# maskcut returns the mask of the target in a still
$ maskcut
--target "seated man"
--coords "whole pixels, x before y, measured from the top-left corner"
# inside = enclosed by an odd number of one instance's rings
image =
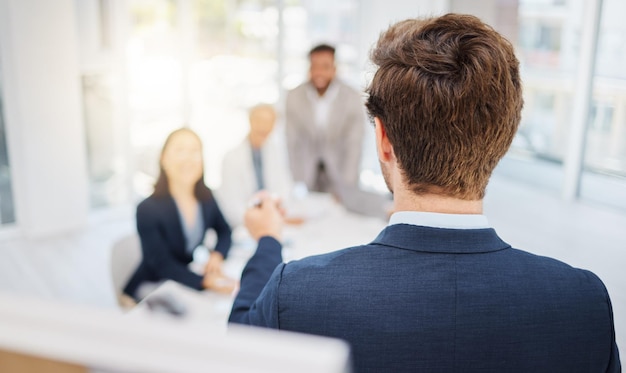
[[[267,104],[262,104],[249,109],[249,121],[250,127],[248,135],[240,144],[225,155],[222,166],[222,183],[216,194],[222,210],[231,226],[240,225],[248,203],[254,194],[260,190],[266,190],[285,200],[289,198],[292,187],[292,183],[284,147],[272,133],[275,126],[276,116],[274,108]]]
[[[508,149],[519,126],[523,101],[518,61],[509,42],[474,16],[448,14],[437,18],[406,20],[393,25],[382,34],[371,56],[377,70],[370,85],[367,107],[375,124],[377,152],[386,182],[394,197],[394,212],[387,227],[369,244],[282,264],[280,237],[283,219],[272,199],[265,195],[259,208],[248,209],[244,220],[252,236],[259,239],[257,250],[244,269],[240,289],[229,317],[232,322],[341,338],[351,345],[355,372],[621,372],[615,337],[611,302],[602,281],[592,273],[555,260],[512,248],[490,227],[484,215],[482,201],[492,171]]]

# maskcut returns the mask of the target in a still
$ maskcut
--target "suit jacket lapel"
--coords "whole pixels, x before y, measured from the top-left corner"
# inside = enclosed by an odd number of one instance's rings
[[[351,109],[347,109],[343,99],[345,86],[339,81],[333,83],[337,85],[336,89],[337,89],[336,95],[332,101],[330,109],[328,113],[328,121],[326,131],[326,137],[329,139],[334,139],[341,135],[342,131],[342,126],[345,122],[345,117]]]
[[[308,82],[303,85],[299,96],[298,97],[298,105],[300,113],[302,119],[300,122],[304,127],[305,131],[309,132],[311,138],[317,138],[318,134],[317,127],[315,122],[314,103],[309,96],[310,92],[309,91],[313,89],[310,82]]]
[[[185,236],[183,232],[183,222],[180,217],[176,204],[173,198],[170,195],[165,201],[164,210],[164,217],[166,217],[166,229],[170,232],[170,236],[177,251],[181,251],[177,254],[184,254],[186,246],[186,240]]]

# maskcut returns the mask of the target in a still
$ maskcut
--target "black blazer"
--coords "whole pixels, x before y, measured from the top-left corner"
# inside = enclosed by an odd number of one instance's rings
[[[187,266],[193,259],[192,254],[186,252],[186,240],[175,202],[172,197],[158,197],[150,196],[138,205],[136,215],[137,229],[140,237],[143,259],[123,290],[125,294],[136,297],[136,291],[141,284],[146,281],[156,282],[161,280],[170,279],[195,289],[203,289],[202,283],[203,277],[191,271]],[[223,216],[214,198],[201,203],[205,230],[212,229],[218,234],[215,250],[222,253],[225,259],[231,246],[231,230]]]

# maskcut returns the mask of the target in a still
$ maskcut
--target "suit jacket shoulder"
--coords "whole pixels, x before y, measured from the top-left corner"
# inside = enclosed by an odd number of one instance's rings
[[[602,282],[589,271],[574,268],[562,262],[512,248],[498,237],[493,229],[460,230],[399,225],[387,227],[372,243],[287,263],[276,276],[273,304],[278,305],[277,318],[281,329],[346,339],[353,348],[356,371],[435,371],[546,372],[619,371],[619,354],[616,348],[611,304]]]
[[[137,205],[136,211],[137,225],[144,223],[142,222],[151,223],[158,221],[164,224],[173,224],[178,221],[178,217],[175,202],[171,197],[159,197],[149,196]]]

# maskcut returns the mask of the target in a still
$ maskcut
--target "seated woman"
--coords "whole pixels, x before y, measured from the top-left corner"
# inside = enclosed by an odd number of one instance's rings
[[[141,262],[124,289],[125,294],[138,300],[145,295],[140,289],[142,285],[170,279],[195,289],[210,289],[222,292],[231,292],[235,286],[234,282],[225,282],[221,272],[221,265],[231,246],[231,230],[224,218],[210,190],[204,183],[202,148],[198,135],[189,129],[181,128],[171,133],[166,140],[160,156],[160,173],[153,193],[138,205],[136,215],[137,229],[140,237],[143,257]],[[198,275],[189,269],[188,265],[193,259],[193,250],[203,242],[207,229],[213,229],[217,235],[217,241],[206,265],[204,275]]]

